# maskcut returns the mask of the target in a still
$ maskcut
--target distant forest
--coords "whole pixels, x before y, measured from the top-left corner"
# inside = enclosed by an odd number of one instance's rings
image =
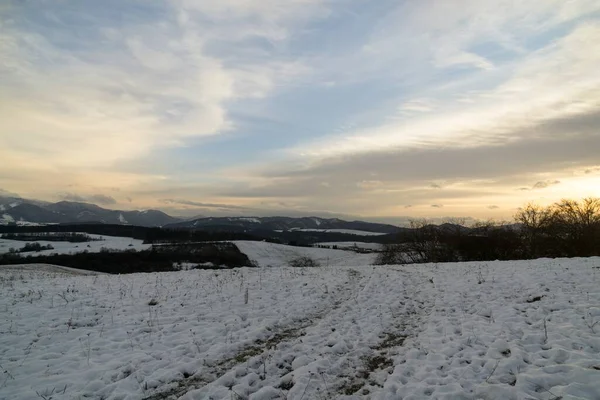
[[[580,201],[572,200],[563,200],[546,207],[533,204],[529,204],[519,210],[515,216],[515,224],[480,223],[470,228],[449,224],[438,226],[429,224],[425,221],[413,221],[410,230],[402,234],[397,243],[386,245],[377,260],[378,264],[504,260],[567,257],[581,257],[600,256],[600,198],[587,198]]]
[[[180,269],[182,263],[198,264],[194,269],[217,269],[243,267],[254,267],[253,263],[233,244],[229,242],[220,242],[216,243],[206,242],[204,243],[187,243],[154,246],[148,250],[137,251],[133,250],[121,251],[104,250],[98,253],[83,252],[72,254],[33,255],[25,257],[18,253],[12,253],[0,254],[0,265],[28,263],[39,263],[59,265],[74,268],[114,274],[175,271]]]
[[[41,233],[54,232],[59,233],[78,232],[110,236],[127,237],[142,240],[148,244],[165,242],[204,241],[250,240],[261,240],[265,238],[242,232],[210,231],[195,231],[179,229],[165,229],[154,227],[144,227],[128,225],[108,224],[94,224],[59,224],[35,226],[0,225],[0,233],[7,234]]]
[[[148,244],[172,242],[250,240],[265,240],[270,242],[302,246],[309,246],[320,241],[336,241],[386,243],[394,243],[398,238],[397,234],[363,236],[337,232],[293,231],[254,230],[250,231],[232,230],[232,226],[212,227],[208,230],[180,228],[176,229],[169,229],[153,227],[144,227],[128,225],[88,223],[84,224],[60,224],[37,226],[0,225],[0,233],[20,234],[42,232],[80,232],[110,236],[128,237],[141,240]]]

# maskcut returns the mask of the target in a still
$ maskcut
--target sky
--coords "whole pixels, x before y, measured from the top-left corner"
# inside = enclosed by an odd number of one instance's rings
[[[174,0],[170,1],[92,0],[10,0],[0,5],[0,191],[48,201],[89,201],[112,209],[159,209],[175,215],[307,215],[355,217],[392,222],[406,217],[423,218],[460,217],[508,219],[526,202],[546,204],[565,198],[600,196],[600,4],[595,0],[424,0],[420,1],[312,0]]]

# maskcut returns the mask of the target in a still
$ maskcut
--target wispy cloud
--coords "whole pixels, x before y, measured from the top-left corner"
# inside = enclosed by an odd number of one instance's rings
[[[120,160],[133,159],[165,147],[185,145],[189,140],[231,131],[236,125],[228,114],[226,103],[246,98],[262,97],[274,91],[281,80],[287,81],[306,72],[309,68],[298,62],[279,59],[265,63],[251,59],[237,65],[227,65],[223,59],[210,55],[207,49],[215,38],[198,20],[184,14],[205,13],[218,19],[251,18],[270,8],[261,2],[245,2],[239,5],[206,6],[206,2],[184,1],[165,8],[155,15],[152,7],[128,7],[131,23],[115,26],[99,5],[62,15],[52,4],[38,5],[40,10],[23,10],[18,18],[4,20],[0,55],[5,61],[0,67],[5,82],[0,97],[0,116],[5,122],[4,129],[11,134],[1,136],[2,152],[12,152],[23,157],[38,157],[50,166],[103,167]],[[274,23],[284,23],[301,4],[271,12]],[[23,27],[31,24],[33,18],[44,20],[38,29],[23,31]],[[87,27],[78,35],[71,35],[71,29],[84,20]],[[228,18],[230,7],[239,12]],[[54,28],[58,23],[61,27],[57,37]],[[232,31],[240,30],[232,24]]]
[[[111,196],[100,194],[96,194],[88,197],[88,198],[91,202],[100,204],[105,205],[112,205],[117,203],[117,201]]]
[[[16,193],[0,188],[0,197],[12,197],[21,198],[19,197],[21,196]]]
[[[321,158],[377,151],[386,151],[391,148],[404,149],[439,146],[450,147],[477,147],[492,144],[501,145],[541,134],[537,128],[552,121],[595,112],[600,104],[600,73],[596,67],[600,61],[600,52],[593,44],[600,40],[600,24],[586,23],[576,28],[566,36],[546,46],[520,62],[507,65],[503,72],[509,78],[473,97],[473,104],[458,106],[455,100],[450,99],[432,116],[408,119],[404,121],[360,130],[353,133],[318,139],[314,143],[301,145],[290,150],[293,154]],[[514,132],[527,132],[527,136],[516,136]],[[465,94],[457,91],[454,97],[461,97]],[[572,83],[568,86],[562,85],[566,80]]]
[[[539,181],[535,183],[532,187],[532,189],[541,189],[546,188],[550,186],[560,184],[560,181],[558,180],[548,180],[546,181]]]
[[[245,207],[227,204],[211,203],[207,203],[187,200],[181,199],[161,199],[160,201],[161,203],[178,205],[190,206],[202,208],[216,209],[227,210],[246,210],[249,208]]]
[[[107,195],[101,194],[85,195],[81,195],[74,193],[68,192],[63,193],[59,193],[57,196],[59,199],[67,201],[80,202],[92,203],[104,205],[113,205],[118,203],[113,197]]]

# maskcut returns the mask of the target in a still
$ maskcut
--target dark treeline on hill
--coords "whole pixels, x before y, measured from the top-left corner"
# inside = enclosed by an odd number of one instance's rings
[[[33,226],[0,225],[0,233],[10,234],[43,233],[53,232],[57,233],[78,232],[101,235],[111,236],[128,237],[142,240],[146,243],[180,242],[191,241],[217,241],[240,240],[262,240],[266,238],[243,232],[213,231],[197,231],[178,229],[167,229],[155,227],[144,227],[127,225],[105,224],[97,224],[60,224]]]
[[[399,234],[371,235],[360,235],[336,232],[302,231],[289,231],[277,232],[265,230],[256,230],[251,233],[260,237],[265,238],[269,241],[300,246],[310,246],[315,243],[324,242],[351,242],[386,243],[396,243]]]
[[[0,254],[0,264],[42,263],[59,265],[79,269],[115,274],[147,272],[161,272],[178,270],[177,263],[183,263],[206,264],[196,267],[196,269],[216,269],[242,267],[254,267],[253,263],[234,244],[226,242],[213,243],[208,242],[204,243],[195,243],[164,245],[153,246],[150,250],[138,251],[116,251],[104,250],[98,253],[85,252],[72,254],[61,254],[41,255],[25,257],[14,253]]]
[[[205,241],[258,240],[303,246],[308,246],[321,241],[346,241],[384,243],[394,243],[397,239],[397,234],[391,234],[371,236],[366,236],[335,232],[301,231],[287,231],[279,232],[271,230],[261,229],[246,231],[238,227],[225,226],[219,227],[212,226],[208,229],[170,228],[146,227],[127,225],[84,223],[86,224],[61,224],[32,226],[0,225],[0,233],[11,234],[52,233],[82,232],[101,235],[111,236],[128,237],[142,240],[146,243],[157,243],[194,241],[198,242]]]
[[[73,232],[40,232],[34,233],[28,232],[30,233],[5,233],[1,235],[2,238],[11,240],[24,241],[35,241],[39,240],[48,241],[54,241],[58,242],[61,241],[75,243],[80,243],[92,241],[92,237],[86,234]]]
[[[432,225],[423,220],[411,222],[411,230],[399,234],[395,244],[385,245],[377,260],[378,264],[503,260],[528,259],[547,257],[579,257],[600,256],[600,198],[588,198],[580,201],[570,200],[563,200],[546,207],[530,204],[519,210],[515,217],[516,225],[500,225],[492,223],[480,223],[468,229],[458,224]]]

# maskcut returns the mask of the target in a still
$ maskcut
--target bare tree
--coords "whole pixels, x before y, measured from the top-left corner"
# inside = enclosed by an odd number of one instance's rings
[[[580,201],[564,199],[554,204],[552,208],[552,232],[556,238],[561,248],[567,256],[589,256],[597,254],[599,245],[600,235],[600,199],[596,198],[586,198]]]
[[[524,249],[523,250],[524,256],[531,258],[540,257],[542,253],[544,239],[547,238],[548,232],[552,218],[553,213],[551,208],[545,208],[535,204],[531,203],[519,209],[515,217],[516,221],[521,224],[521,230]]]

